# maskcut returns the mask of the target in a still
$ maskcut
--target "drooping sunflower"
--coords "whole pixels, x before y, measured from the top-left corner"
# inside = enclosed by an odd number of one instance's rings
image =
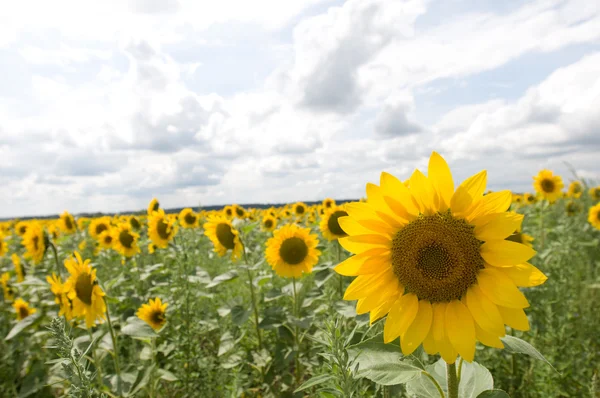
[[[149,217],[154,211],[158,211],[160,207],[160,205],[157,199],[155,198],[153,198],[148,205],[147,209],[147,213]]]
[[[15,226],[15,231],[19,237],[20,236],[23,237],[27,229],[28,223],[25,221],[19,221]]]
[[[213,242],[215,252],[220,256],[224,256],[228,250],[231,250],[231,259],[235,261],[240,258],[244,249],[239,237],[238,231],[234,228],[229,220],[222,216],[212,216],[203,226],[205,235]]]
[[[61,278],[54,273],[53,272],[52,276],[47,276],[46,280],[50,284],[50,288],[55,297],[55,303],[59,305],[59,316],[65,315],[66,318],[69,322],[73,317],[73,307],[72,302],[67,296],[68,291],[65,288],[65,284],[63,284]]]
[[[580,181],[572,181],[569,185],[568,192],[568,196],[574,198],[580,198],[583,192],[583,186]]]
[[[198,221],[199,219],[197,214],[195,214],[191,208],[185,208],[180,212],[179,217],[179,222],[183,227],[184,228],[196,228],[198,225]]]
[[[321,219],[320,223],[320,227],[323,237],[330,241],[335,240],[347,236],[346,232],[339,226],[338,218],[348,216],[348,213],[344,210],[343,206],[335,206],[330,208],[329,208]]]
[[[268,214],[263,217],[261,224],[262,229],[265,231],[270,232],[274,231],[277,225],[277,221],[276,218],[271,215]]]
[[[89,234],[95,239],[99,239],[99,236],[105,231],[109,230],[111,226],[110,221],[110,217],[101,217],[92,220],[89,225],[88,230]]]
[[[511,203],[511,191],[495,192],[484,196],[487,174],[483,171],[467,179],[455,189],[451,172],[445,160],[434,151],[429,160],[428,177],[418,170],[412,174],[408,188],[397,178],[387,173],[381,173],[381,185],[367,184],[367,203],[356,203],[345,205],[349,216],[339,218],[340,226],[350,236],[339,239],[340,245],[355,255],[336,266],[335,270],[342,275],[357,276],[347,289],[344,298],[357,301],[357,314],[370,313],[371,322],[388,314],[384,327],[384,342],[390,342],[400,336],[402,353],[409,355],[422,343],[426,352],[432,355],[439,352],[447,363],[454,363],[458,354],[466,360],[473,361],[476,341],[489,346],[503,348],[500,338],[505,334],[505,324],[519,330],[526,330],[530,327],[523,309],[530,305],[517,286],[536,286],[547,279],[538,269],[526,262],[536,252],[523,244],[504,240],[519,228],[523,217],[507,211]]]
[[[562,190],[564,186],[563,182],[561,177],[557,175],[553,175],[552,171],[548,170],[542,170],[534,178],[534,188],[542,197],[550,202],[554,202],[562,196]]]
[[[115,236],[115,234],[112,227],[102,232],[98,237],[98,242],[101,248],[106,249],[112,249],[114,244]]]
[[[536,196],[530,193],[525,193],[523,196],[523,201],[528,204],[534,204],[536,201]]]
[[[331,208],[336,206],[336,203],[334,199],[330,198],[327,198],[323,200],[322,205],[325,210],[327,210]]]
[[[593,201],[600,201],[600,186],[598,186],[596,187],[590,188],[589,193],[589,194]]]
[[[0,279],[1,286],[2,284],[4,301],[8,302],[12,302],[14,300],[14,296],[15,292],[14,289],[10,283],[10,275],[8,272],[4,272],[6,273],[3,273]]]
[[[241,220],[242,220],[248,217],[248,213],[246,211],[242,206],[235,204],[233,205],[232,205],[234,212],[235,217]]]
[[[294,224],[290,224],[282,227],[274,232],[274,236],[267,241],[265,256],[267,261],[278,275],[282,277],[291,277],[295,278],[299,277],[304,273],[311,273],[314,265],[318,262],[318,258],[321,253],[316,248],[318,244],[318,239],[316,235],[310,233],[310,229],[300,227]]]
[[[140,252],[137,242],[139,238],[139,234],[133,232],[129,223],[120,223],[117,227],[113,229],[113,248],[117,251],[122,255],[126,257],[131,257],[136,254]]]
[[[86,326],[88,329],[97,323],[102,323],[105,318],[106,306],[103,298],[105,294],[99,286],[96,276],[96,269],[91,267],[89,258],[83,261],[79,253],[75,251],[74,256],[65,260],[64,264],[70,275],[65,284],[64,288],[67,293],[67,297],[72,301],[72,313],[74,317],[80,317],[85,319]]]
[[[136,314],[138,317],[147,323],[156,331],[160,330],[164,326],[166,322],[166,309],[168,305],[167,303],[162,303],[159,297],[155,299],[150,299],[148,304],[143,304],[138,310]]]
[[[24,319],[38,311],[34,308],[30,308],[28,303],[21,298],[19,298],[13,303],[13,307],[15,311],[17,318],[19,321]]]
[[[77,228],[77,225],[74,218],[71,214],[66,211],[60,215],[59,226],[64,233],[70,234],[75,232]]]
[[[129,223],[132,228],[137,231],[138,230],[142,227],[140,220],[136,217],[134,216],[130,216],[128,220]]]
[[[31,259],[34,263],[39,264],[42,260],[46,251],[47,245],[46,246],[47,237],[46,237],[42,227],[38,222],[30,222],[27,227],[27,230],[22,239],[22,243],[26,249],[25,257]]]
[[[174,219],[172,219],[166,216],[163,209],[159,209],[158,211],[154,211],[148,218],[148,236],[155,245],[160,248],[166,248],[177,232]]]
[[[595,228],[600,230],[600,203],[599,203],[589,209],[588,218],[588,222]]]
[[[298,202],[293,205],[293,212],[296,217],[303,217],[305,214],[307,210],[307,206],[305,203],[301,202]]]
[[[19,283],[24,281],[25,273],[19,257],[16,253],[11,254],[11,259],[15,268],[15,270],[17,277],[17,282]]]

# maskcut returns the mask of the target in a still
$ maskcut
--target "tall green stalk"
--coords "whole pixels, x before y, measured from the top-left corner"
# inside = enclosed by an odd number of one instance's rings
[[[296,278],[294,277],[292,278],[293,292],[293,312],[295,320],[294,331],[294,342],[296,347],[295,364],[295,377],[296,385],[299,386],[300,384],[301,363],[300,362],[300,350],[299,331],[298,324],[299,316],[297,295],[296,282]]]
[[[246,251],[246,247],[244,243],[240,238],[241,244],[242,242],[244,260],[246,263],[246,267],[249,283],[251,296],[251,300],[253,309],[255,327],[257,335],[259,349],[263,348],[262,338],[262,334],[259,325],[259,319],[257,303],[256,296],[254,288],[253,280],[253,276],[250,267],[250,263],[248,259]]]
[[[118,354],[118,345],[116,335],[111,321],[108,303],[104,295],[104,300],[106,307],[106,312],[108,325],[112,340],[114,353],[113,357],[115,368],[117,375],[117,393],[120,397],[122,394],[122,382]]]
[[[451,364],[447,364],[447,380],[448,398],[458,398],[458,386],[459,388],[456,366],[455,362]]]

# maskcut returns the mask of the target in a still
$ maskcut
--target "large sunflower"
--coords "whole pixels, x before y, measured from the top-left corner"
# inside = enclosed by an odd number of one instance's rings
[[[139,234],[133,232],[129,223],[122,223],[113,229],[113,249],[114,249],[124,256],[130,257],[140,252],[137,242],[139,238]]]
[[[162,209],[157,210],[159,211],[155,211],[148,217],[148,236],[155,245],[160,248],[166,248],[177,232],[174,219],[167,217]]]
[[[91,268],[89,259],[83,261],[79,253],[75,252],[73,257],[66,259],[64,264],[70,275],[65,284],[64,290],[67,294],[68,299],[72,301],[72,313],[74,317],[80,317],[85,319],[86,326],[88,329],[96,324],[96,322],[101,323],[105,318],[106,306],[103,298],[105,294],[98,284],[96,276],[96,269]]]
[[[99,239],[99,236],[105,231],[109,230],[111,226],[109,217],[102,217],[93,219],[89,225],[88,230],[89,234],[95,239]]]
[[[39,264],[42,260],[46,251],[46,237],[44,232],[41,226],[38,222],[32,222],[28,224],[27,229],[22,239],[22,242],[26,249],[25,257],[31,259],[34,263]]]
[[[38,311],[37,310],[29,307],[29,304],[19,297],[13,304],[13,307],[17,316],[17,320],[22,320],[34,313]]]
[[[583,192],[583,185],[578,181],[572,181],[569,185],[568,192],[568,196],[570,197],[577,198],[581,197],[581,196]]]
[[[158,211],[160,206],[160,205],[157,199],[155,198],[153,198],[148,205],[147,209],[147,213],[149,217],[154,211]]]
[[[195,214],[191,208],[184,208],[179,214],[179,221],[180,225],[184,228],[195,228],[198,226],[198,222],[199,218],[197,214]]]
[[[561,177],[557,175],[553,175],[552,171],[546,170],[542,170],[534,178],[534,187],[537,192],[545,199],[551,202],[554,202],[562,196],[562,190],[564,186],[563,182]]]
[[[344,210],[343,206],[333,206],[327,210],[321,219],[320,224],[320,228],[323,236],[329,241],[336,240],[343,237],[348,236],[340,226],[338,220],[341,216],[342,217],[348,216],[348,213]]]
[[[70,234],[75,232],[77,228],[77,225],[74,218],[71,214],[66,211],[60,215],[59,226],[64,233]]]
[[[284,226],[274,232],[274,236],[267,241],[266,251],[265,256],[267,261],[278,275],[282,277],[299,277],[304,273],[311,273],[313,266],[317,263],[320,251],[316,249],[318,242],[317,236],[310,233],[309,229],[292,224]]]
[[[589,209],[588,218],[589,223],[595,228],[600,230],[600,203],[599,203]]]
[[[277,225],[277,221],[276,218],[271,215],[268,214],[263,217],[261,224],[262,229],[265,231],[270,232],[274,231]]]
[[[156,331],[160,330],[166,322],[166,309],[168,305],[167,303],[162,303],[159,297],[155,299],[150,299],[148,304],[143,304],[138,310],[136,314],[138,317],[147,323]]]
[[[205,235],[213,242],[215,252],[217,252],[219,256],[224,256],[228,250],[231,250],[231,259],[235,260],[239,259],[244,249],[239,237],[238,231],[234,228],[229,220],[222,216],[212,216],[203,226]]]
[[[12,302],[14,299],[14,293],[15,293],[14,289],[10,283],[10,275],[8,272],[4,272],[0,278],[0,284],[2,285],[3,291],[4,301],[8,302]]]
[[[52,276],[47,276],[46,280],[50,284],[50,288],[55,297],[55,303],[59,305],[59,316],[65,315],[65,316],[68,321],[73,318],[73,305],[71,300],[67,296],[68,292],[65,288],[65,284],[63,284],[61,278],[54,273],[53,272]]]
[[[385,172],[381,176],[381,185],[367,184],[367,203],[356,203],[345,205],[349,216],[338,219],[342,229],[350,236],[339,239],[340,244],[355,255],[335,267],[341,275],[358,276],[347,289],[344,298],[357,301],[357,314],[370,313],[371,323],[387,314],[384,329],[384,342],[390,342],[399,336],[403,353],[409,356],[421,343],[428,354],[440,353],[446,363],[454,363],[457,353],[470,362],[474,359],[476,340],[488,346],[503,348],[500,338],[505,334],[505,324],[519,330],[526,330],[530,327],[523,309],[530,305],[517,286],[536,286],[547,279],[538,269],[526,262],[536,253],[526,245],[505,240],[521,225],[523,216],[507,212],[512,198],[510,191],[495,192],[484,196],[487,174],[483,171],[467,179],[456,190],[448,164],[434,151],[429,161],[428,176],[417,170],[411,175],[408,189],[400,180]]]

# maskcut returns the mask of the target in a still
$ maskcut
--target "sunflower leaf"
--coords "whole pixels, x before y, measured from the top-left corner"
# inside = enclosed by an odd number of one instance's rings
[[[553,369],[558,373],[556,369],[537,349],[527,342],[514,336],[507,335],[501,338],[501,339],[505,346],[506,351],[512,353],[522,353],[530,356],[546,363]]]
[[[26,317],[26,318],[20,321],[13,327],[5,338],[6,341],[10,340],[19,334],[25,329],[33,324],[40,319],[41,315],[42,314],[36,313]]]
[[[334,376],[330,374],[323,374],[325,375],[321,375],[313,377],[305,382],[299,387],[293,393],[297,393],[305,390],[312,387],[326,382],[334,378]]]
[[[144,321],[136,317],[131,317],[127,320],[127,324],[121,329],[122,334],[128,335],[135,338],[150,338],[158,336],[156,332]]]
[[[502,390],[495,389],[493,390],[488,390],[484,391],[477,396],[477,398],[510,398],[510,396],[506,392]]]
[[[235,270],[231,270],[223,274],[217,276],[205,287],[210,288],[211,288],[221,284],[221,283],[230,281],[237,278],[238,274]]]

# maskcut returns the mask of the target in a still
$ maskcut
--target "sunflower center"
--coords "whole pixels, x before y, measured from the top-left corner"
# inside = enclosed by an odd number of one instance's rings
[[[135,238],[130,234],[128,230],[124,230],[119,233],[119,240],[122,245],[126,248],[131,249]]]
[[[112,236],[110,235],[106,235],[108,236],[105,236],[104,240],[105,244],[109,244],[112,243]]]
[[[139,229],[141,227],[140,222],[136,219],[138,218],[132,217],[130,220],[130,225],[135,229]]]
[[[73,228],[73,223],[72,225],[71,217],[67,216],[64,221],[67,229],[70,230]]]
[[[164,219],[160,219],[157,223],[156,228],[157,232],[161,239],[168,240],[170,236],[169,225],[162,220]]]
[[[25,234],[27,227],[25,226],[21,226],[19,230],[21,235]]]
[[[293,237],[285,240],[281,245],[279,252],[280,256],[287,264],[294,265],[300,264],[305,259],[308,254],[308,247],[303,239],[297,237]]]
[[[95,229],[96,234],[98,234],[98,235],[104,231],[108,229],[108,228],[105,224],[101,223],[102,224],[98,224]]]
[[[157,201],[153,204],[152,209],[152,211],[158,211],[159,207],[159,202]]]
[[[216,228],[216,234],[219,241],[225,248],[231,250],[235,248],[234,239],[235,237],[229,225],[224,223],[219,223]]]
[[[338,219],[341,217],[349,215],[344,211],[339,210],[334,212],[329,216],[328,223],[327,223],[329,231],[335,235],[343,235],[343,236],[347,235],[341,227],[340,227]]]
[[[264,226],[267,228],[271,228],[273,225],[273,221],[270,219],[266,220],[265,219]]]
[[[91,275],[88,273],[81,273],[77,278],[75,285],[75,289],[77,297],[84,303],[88,305],[92,305],[92,300],[93,284],[91,279]]]
[[[434,302],[445,302],[461,298],[469,287],[476,282],[477,272],[484,267],[484,262],[480,254],[480,247],[482,243],[475,238],[474,227],[463,220],[454,218],[449,212],[427,216],[420,216],[395,234],[392,244],[392,265],[395,274],[408,291],[416,294],[419,299],[424,299]]]
[[[196,217],[191,213],[187,213],[184,217],[184,221],[189,225],[193,225],[196,221]]]
[[[33,242],[34,248],[37,252],[39,243],[39,238],[38,236],[34,236],[32,240]]]
[[[305,210],[303,206],[299,206],[297,207],[296,208],[296,213],[299,214],[304,214]]]
[[[551,193],[553,192],[555,188],[555,182],[549,179],[543,179],[541,182],[541,187],[543,191],[547,193]]]
[[[163,312],[159,310],[152,312],[149,318],[151,319],[152,323],[156,324],[157,325],[161,325],[163,324],[165,320],[165,316]]]
[[[29,316],[29,311],[27,307],[23,306],[22,306],[20,307],[19,308],[19,315],[21,319],[23,319]]]
[[[596,213],[596,217],[599,222],[600,220],[600,211],[599,211]]]
[[[236,211],[237,216],[242,217],[244,214],[244,210],[240,208],[237,208]]]

